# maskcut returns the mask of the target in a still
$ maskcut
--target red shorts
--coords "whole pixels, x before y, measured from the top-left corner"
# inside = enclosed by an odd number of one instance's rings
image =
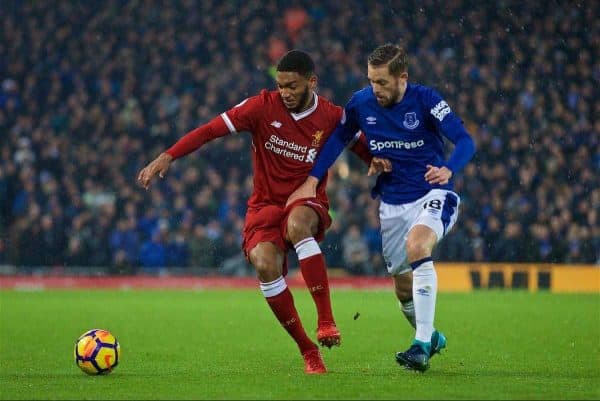
[[[315,238],[317,242],[321,242],[324,238],[325,232],[331,224],[331,218],[326,207],[315,198],[304,198],[296,201],[284,208],[274,205],[269,205],[258,210],[248,211],[246,215],[245,224],[243,232],[243,242],[242,247],[247,259],[251,250],[260,242],[271,242],[284,252],[284,276],[287,272],[287,251],[293,246],[285,240],[287,233],[287,221],[289,214],[293,208],[300,205],[307,206],[314,210],[317,214],[319,218],[319,226]]]

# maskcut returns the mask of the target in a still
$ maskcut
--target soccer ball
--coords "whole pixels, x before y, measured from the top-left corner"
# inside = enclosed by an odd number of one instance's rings
[[[108,374],[117,366],[120,359],[120,346],[118,341],[109,331],[100,329],[93,329],[84,333],[76,340],[74,352],[75,362],[82,371],[90,375],[97,375]]]

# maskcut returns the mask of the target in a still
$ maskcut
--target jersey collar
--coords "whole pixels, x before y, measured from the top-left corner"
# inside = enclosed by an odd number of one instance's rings
[[[409,96],[409,92],[412,92],[412,86],[411,84],[407,82],[407,86],[404,94],[403,97],[400,102],[394,104],[394,106],[399,105],[403,103],[407,103],[405,101],[408,97]]]
[[[317,109],[318,105],[318,98],[317,94],[313,91],[314,101],[314,102],[312,106],[308,109],[302,112],[298,113],[290,112],[290,113],[295,121],[297,121],[308,116],[314,112]]]

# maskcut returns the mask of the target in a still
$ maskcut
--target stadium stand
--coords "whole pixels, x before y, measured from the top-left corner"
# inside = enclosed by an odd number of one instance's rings
[[[273,87],[273,63],[287,49],[297,47],[309,51],[316,60],[320,93],[343,105],[354,91],[366,85],[366,56],[377,45],[389,41],[404,45],[411,55],[410,80],[435,87],[449,100],[477,142],[478,153],[454,183],[463,200],[458,224],[436,251],[439,261],[600,264],[600,118],[600,47],[600,2],[500,2],[446,1],[442,10],[434,0],[375,3],[352,0],[342,2],[282,1],[118,1],[88,2],[59,0],[50,2],[12,1],[0,3],[0,230],[0,264],[17,266],[24,273],[37,266],[85,269],[108,265],[113,273],[180,271],[244,276],[251,272],[240,251],[240,233],[251,184],[248,135],[228,136],[175,163],[166,178],[147,193],[135,184],[138,170],[181,135],[265,87]],[[335,224],[323,247],[330,265],[352,268],[351,274],[384,274],[377,223],[377,202],[368,195],[372,182],[358,159],[346,154],[333,169],[329,190]],[[369,252],[350,264],[344,245]]]

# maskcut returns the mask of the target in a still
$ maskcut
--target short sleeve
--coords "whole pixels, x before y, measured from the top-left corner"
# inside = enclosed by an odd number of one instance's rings
[[[235,106],[222,114],[221,115],[230,132],[233,133],[245,131],[253,131],[257,124],[258,119],[264,109],[265,103],[266,103],[267,91],[263,90],[259,95],[247,98],[239,103]]]

